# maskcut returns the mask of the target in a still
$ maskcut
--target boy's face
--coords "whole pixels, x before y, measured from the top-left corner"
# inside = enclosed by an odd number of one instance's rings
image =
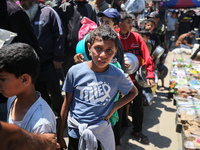
[[[3,71],[4,72],[0,72],[0,93],[2,93],[5,97],[9,98],[7,97],[11,97],[17,95],[22,88],[22,84],[23,82],[21,77],[18,78],[13,74]]]
[[[114,23],[111,18],[105,17],[107,16],[102,16],[100,20],[101,22],[101,26],[106,25],[112,28],[113,29],[119,28],[118,27],[118,25],[114,25]]]
[[[176,17],[176,13],[173,13],[171,17],[174,18]]]
[[[147,42],[150,37],[145,36],[147,35],[141,34],[142,37],[146,44]]]
[[[130,32],[132,29],[132,18],[128,18],[126,19],[122,22],[119,23],[120,30],[124,32]]]
[[[147,22],[145,26],[145,29],[148,29],[152,32],[153,31],[155,27],[154,23],[150,22]]]
[[[189,38],[193,38],[195,36],[193,34],[189,34]]]
[[[116,54],[117,53],[117,49],[115,45],[114,41],[110,40],[104,40],[100,37],[96,37],[95,41],[94,41],[93,45],[90,45],[90,43],[88,43],[88,47],[90,54],[91,58],[92,56],[92,61],[91,66],[89,66],[93,71],[98,72],[103,72],[107,70],[108,69],[108,65],[112,59]]]

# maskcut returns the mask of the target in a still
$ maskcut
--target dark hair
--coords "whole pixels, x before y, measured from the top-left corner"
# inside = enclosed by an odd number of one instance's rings
[[[90,34],[90,37],[88,42],[92,45],[93,45],[96,38],[97,37],[101,37],[104,41],[106,40],[110,40],[114,41],[116,48],[118,48],[118,39],[119,41],[117,34],[113,29],[106,25],[105,25],[98,27],[93,30]]]
[[[155,20],[153,18],[149,18],[149,20],[148,18],[145,24],[149,22],[152,22],[155,26]]]
[[[187,33],[194,35],[195,35],[195,31],[193,30],[192,30]]]
[[[0,51],[0,72],[4,71],[15,75],[17,78],[24,74],[26,74],[30,75],[32,79],[32,83],[35,84],[37,77],[39,73],[40,65],[39,58],[35,51],[32,47],[27,44],[23,43],[14,43],[3,47]]]
[[[126,12],[125,11],[121,11],[120,13],[121,19],[120,21],[122,22],[129,18],[133,19],[132,18],[132,16]]]
[[[109,18],[112,19],[112,20],[114,24],[115,25],[119,25],[119,21],[115,18]]]
[[[172,15],[177,13],[175,12],[177,11],[172,11],[171,13]]]
[[[141,36],[142,35],[147,35],[145,36],[150,37],[152,33],[151,32],[149,29],[144,29],[140,31]]]

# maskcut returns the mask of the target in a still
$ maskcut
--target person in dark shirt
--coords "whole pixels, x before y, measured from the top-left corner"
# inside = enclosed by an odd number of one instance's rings
[[[185,33],[181,35],[180,35],[176,42],[175,46],[177,47],[181,47],[188,48],[188,49],[193,48],[193,38],[195,34],[195,31],[191,30],[193,31],[187,32],[189,33]]]
[[[72,1],[74,0],[69,0],[69,1],[62,4],[60,6],[58,9],[58,13],[59,15],[64,28],[64,32],[66,36],[65,41],[65,49],[63,57],[63,62],[62,66],[64,74],[65,75],[66,75],[69,68],[73,65],[74,65],[74,59],[73,59],[76,53],[76,46],[79,40],[78,39],[78,34],[79,30],[81,27],[81,21],[83,17],[86,17],[98,24],[99,21],[97,15],[97,11],[95,7],[89,4],[88,3],[86,0],[78,0]]]
[[[187,11],[187,12],[182,14],[179,18],[179,23],[178,34],[179,36],[184,33],[186,33],[191,30],[193,20],[193,16],[194,12],[191,10]]]

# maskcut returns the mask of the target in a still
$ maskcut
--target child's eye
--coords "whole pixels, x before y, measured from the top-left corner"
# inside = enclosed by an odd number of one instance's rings
[[[97,52],[98,51],[101,51],[101,47],[96,47]]]
[[[109,22],[106,22],[107,25],[109,25]]]
[[[111,49],[107,49],[107,52],[110,54],[114,53],[113,52],[113,50]]]

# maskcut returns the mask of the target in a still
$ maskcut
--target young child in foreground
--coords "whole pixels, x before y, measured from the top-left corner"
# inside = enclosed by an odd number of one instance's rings
[[[39,58],[33,48],[27,44],[21,43],[15,43],[4,47],[0,51],[0,91],[4,96],[8,98],[7,105],[8,114],[7,117],[7,122],[11,124],[15,124],[24,129],[30,132],[41,134],[48,133],[56,133],[56,121],[55,116],[51,109],[45,101],[41,97],[39,92],[35,91],[35,87],[34,85],[36,81],[39,71]]]
[[[68,119],[69,149],[78,150],[78,147],[84,149],[97,149],[99,142],[103,150],[115,150],[115,145],[113,131],[110,123],[108,120],[115,111],[131,101],[137,94],[137,89],[125,76],[119,69],[114,66],[109,64],[110,62],[117,52],[118,37],[115,31],[108,26],[101,26],[92,31],[90,34],[91,37],[89,43],[87,43],[88,49],[92,60],[75,65],[71,67],[68,73],[64,84],[63,89],[66,93],[64,102],[61,111],[61,118],[58,131],[58,142],[60,143],[61,147],[66,148],[65,142],[63,138],[63,132],[66,120]],[[125,96],[114,103],[115,97],[120,90]]]

